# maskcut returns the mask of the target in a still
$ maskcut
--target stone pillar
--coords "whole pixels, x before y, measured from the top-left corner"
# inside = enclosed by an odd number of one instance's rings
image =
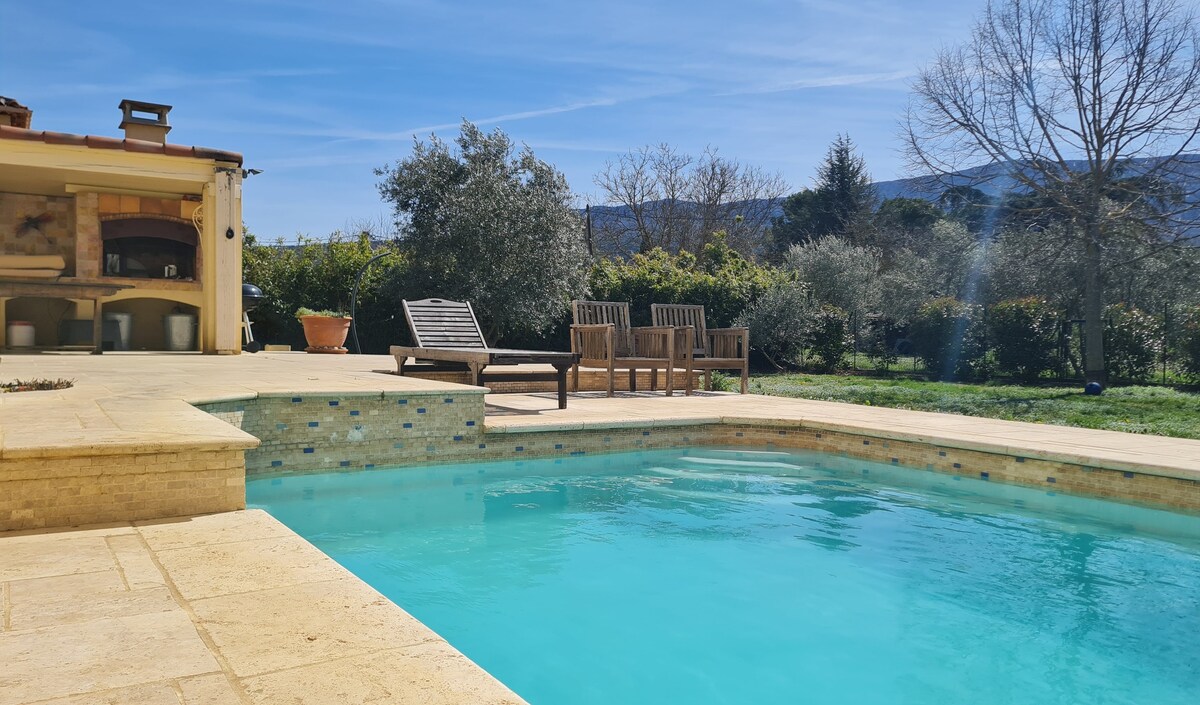
[[[211,248],[205,253],[209,279],[214,289],[213,310],[207,313],[215,320],[214,347],[218,354],[237,354],[241,352],[241,269],[242,255],[241,180],[240,170],[229,168],[217,172],[213,189],[213,219],[205,223],[207,229],[212,222]]]
[[[74,198],[75,206],[75,277],[89,279],[98,278],[102,270],[103,248],[100,229],[98,197],[97,193],[77,193]]]

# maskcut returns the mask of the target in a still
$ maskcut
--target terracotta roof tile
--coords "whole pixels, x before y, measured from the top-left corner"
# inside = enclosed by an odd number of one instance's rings
[[[163,153],[170,156],[175,156],[190,157],[199,156],[196,152],[200,151],[199,149],[184,145],[172,144],[168,143],[163,145]],[[225,161],[229,161],[227,158]]]
[[[43,141],[43,133],[27,129],[8,126],[4,125],[0,125],[0,138],[4,138],[31,141]]]
[[[81,146],[86,145],[86,136],[68,133],[46,131],[42,133],[42,140],[48,144],[57,144]]]
[[[8,139],[32,141],[40,141],[50,144],[70,145],[101,149],[123,149],[127,151],[141,153],[156,153],[172,156],[204,159],[231,162],[241,165],[244,157],[238,153],[215,149],[174,144],[161,144],[156,142],[91,135],[82,135],[36,130],[0,125],[0,139]]]
[[[122,149],[122,140],[119,138],[108,137],[104,136],[88,135],[86,138],[86,145],[91,148],[110,149]]]
[[[165,145],[159,143],[127,138],[123,140],[123,146],[125,151],[141,153],[165,153]]]

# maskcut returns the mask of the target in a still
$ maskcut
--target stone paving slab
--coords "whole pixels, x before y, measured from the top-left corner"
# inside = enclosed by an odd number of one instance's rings
[[[215,705],[257,703],[427,703],[431,705],[486,703],[520,705],[523,701],[425,626],[261,510],[60,531],[0,533],[0,705]]]

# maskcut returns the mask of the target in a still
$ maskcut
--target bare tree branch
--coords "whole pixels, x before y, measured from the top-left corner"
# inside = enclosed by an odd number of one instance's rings
[[[617,253],[644,252],[659,247],[672,251],[686,250],[699,251],[715,231],[726,231],[730,245],[745,254],[754,255],[763,246],[766,232],[777,204],[789,189],[782,176],[720,156],[715,148],[707,148],[698,158],[683,154],[666,144],[632,150],[604,167],[594,179],[608,204],[618,208],[596,223],[596,239],[604,250]]]

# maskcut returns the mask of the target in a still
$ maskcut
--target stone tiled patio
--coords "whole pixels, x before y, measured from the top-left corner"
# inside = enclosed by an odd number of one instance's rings
[[[521,703],[520,699],[457,652],[434,633],[263,512],[257,510],[56,532],[17,532],[0,538],[0,569],[4,622],[0,637],[0,704],[92,705],[101,703],[160,704],[415,702],[430,703]]]
[[[237,511],[199,517],[123,523],[79,529],[0,533],[0,705],[124,703],[520,703],[520,699],[403,611],[263,512]],[[193,407],[193,403],[252,399],[261,395],[480,392],[461,385],[380,374],[395,368],[390,357],[269,354],[216,357],[129,354],[4,356],[0,378],[65,377],[77,380],[72,390],[0,395],[0,462],[23,463],[69,455],[251,447],[257,439]],[[1200,482],[1200,442],[760,396],[625,394],[613,399],[588,392],[572,396],[567,410],[557,410],[553,394],[487,395],[486,433],[513,438],[540,431],[717,424],[780,425],[1060,461]]]

